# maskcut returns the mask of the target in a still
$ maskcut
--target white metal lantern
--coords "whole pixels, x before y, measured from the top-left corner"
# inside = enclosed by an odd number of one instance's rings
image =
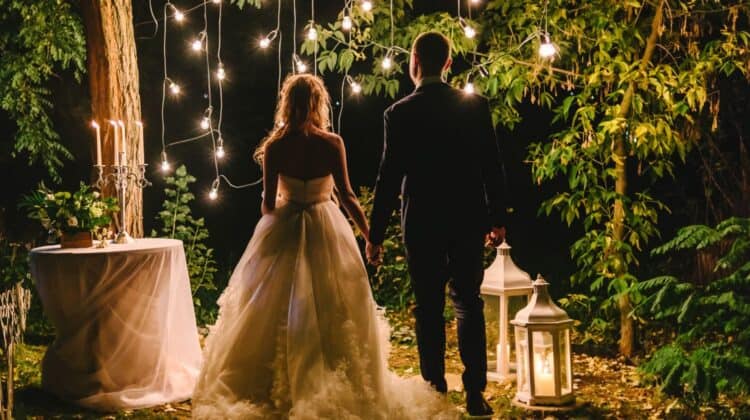
[[[527,406],[562,406],[574,404],[576,399],[573,394],[570,343],[570,330],[573,322],[564,311],[553,302],[548,293],[548,283],[539,275],[533,283],[534,292],[527,306],[518,312],[512,323],[515,331],[518,365],[516,402]]]
[[[496,352],[497,357],[496,370],[488,372],[488,379],[498,381],[506,380],[510,376],[511,368],[516,367],[512,356],[512,348],[513,336],[509,334],[509,323],[515,312],[526,305],[533,290],[531,278],[528,273],[522,270],[515,265],[510,256],[511,247],[505,240],[497,249],[497,257],[485,271],[481,291],[483,295],[498,297],[498,327],[499,331]]]

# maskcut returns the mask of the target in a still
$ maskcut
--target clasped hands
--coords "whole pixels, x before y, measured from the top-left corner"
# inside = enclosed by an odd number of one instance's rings
[[[383,251],[384,249],[382,244],[375,245],[368,241],[366,242],[366,255],[368,263],[376,267],[382,265],[383,261]],[[505,239],[506,231],[505,227],[494,227],[485,235],[485,245],[495,247],[499,246]]]

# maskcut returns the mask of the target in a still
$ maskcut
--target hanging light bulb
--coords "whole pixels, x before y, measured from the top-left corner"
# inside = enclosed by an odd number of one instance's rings
[[[317,30],[313,27],[310,27],[307,33],[307,39],[313,41],[317,40],[318,38],[318,34]]]
[[[385,70],[389,70],[392,66],[392,60],[390,56],[388,55],[386,55],[381,62],[381,67]]]
[[[223,64],[224,63],[220,63],[219,62],[218,67],[216,74],[217,79],[222,80],[224,80],[226,76],[225,70]]]
[[[217,4],[221,3],[221,0],[213,0],[211,1],[215,4]]]
[[[218,143],[217,148],[215,154],[216,158],[221,159],[225,156],[225,151],[223,145],[223,139],[224,138],[220,137],[218,139]]]
[[[209,196],[210,201],[211,200],[216,200],[218,196],[219,180],[218,178],[213,181],[208,197]]]
[[[373,7],[373,5],[372,1],[368,0],[363,0],[361,6],[364,11],[367,12],[371,11]]]
[[[164,172],[168,172],[171,168],[171,166],[167,158],[166,152],[162,152],[161,156],[162,158],[161,166],[161,170]]]
[[[203,46],[202,41],[201,39],[196,39],[192,41],[191,46],[192,50],[195,51],[199,51],[201,50]]]
[[[174,19],[178,22],[182,22],[184,19],[184,13],[182,12],[173,5],[171,5],[172,8],[174,13],[173,14]]]
[[[464,93],[469,94],[474,94],[475,92],[475,88],[473,84],[474,83],[468,82],[464,85],[463,89]]]
[[[271,42],[271,40],[267,37],[263,37],[259,42],[259,46],[263,49],[265,49],[269,47]]]
[[[473,39],[476,35],[476,31],[474,28],[467,24],[463,28],[465,36],[470,39]]]
[[[209,118],[204,116],[201,120],[200,125],[201,128],[204,129],[209,129],[210,125],[210,121]]]
[[[353,25],[353,23],[351,17],[347,15],[345,15],[342,20],[342,30],[347,31],[351,30]]]
[[[352,92],[355,94],[357,94],[361,93],[362,89],[361,85],[360,84],[356,82],[352,82],[351,85]]]
[[[174,82],[170,81],[169,88],[170,91],[172,95],[178,95],[181,91],[181,89],[179,85]]]
[[[539,53],[540,57],[545,58],[551,58],[556,54],[557,50],[554,44],[550,40],[549,34],[544,34],[544,41],[540,45],[539,49]]]
[[[303,73],[307,72],[308,68],[307,64],[303,61],[300,58],[300,57],[295,54],[294,57],[294,61],[295,65],[294,66],[297,73]]]

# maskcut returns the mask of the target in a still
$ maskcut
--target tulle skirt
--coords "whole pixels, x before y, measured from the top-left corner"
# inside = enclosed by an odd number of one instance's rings
[[[456,418],[457,414],[445,400],[419,379],[402,379],[387,370],[389,328],[372,298],[367,275],[352,229],[336,204],[326,201],[309,205],[284,203],[272,213],[262,217],[219,302],[219,316],[206,341],[204,364],[193,398],[194,418],[395,419]]]

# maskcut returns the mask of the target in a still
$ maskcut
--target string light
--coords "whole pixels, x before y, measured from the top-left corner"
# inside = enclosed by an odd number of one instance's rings
[[[216,158],[221,159],[225,156],[225,151],[223,145],[223,138],[219,136],[218,140],[217,147],[215,154]]]
[[[470,95],[475,93],[475,88],[473,84],[474,83],[468,82],[467,81],[463,88],[464,93]]]
[[[259,40],[259,44],[260,48],[265,49],[266,49],[270,46],[271,42],[275,39],[278,34],[278,29],[275,29],[272,31],[264,37]]]
[[[211,1],[215,4],[217,4],[221,3],[221,0],[213,0]]]
[[[224,64],[220,62],[218,65],[218,68],[216,74],[217,79],[222,80],[224,80],[226,76],[225,70],[223,65]]]
[[[184,13],[182,12],[173,5],[170,3],[167,4],[172,7],[173,12],[173,16],[176,22],[181,22],[184,20]]]
[[[317,40],[318,38],[318,34],[317,30],[313,27],[310,27],[307,33],[307,39],[313,41]]]
[[[308,68],[306,63],[300,59],[300,57],[295,54],[293,56],[295,71],[298,73],[303,73],[307,72]]]
[[[361,93],[362,89],[362,88],[361,84],[357,82],[357,81],[347,74],[346,73],[344,80],[348,83],[353,94],[357,94]]]
[[[480,4],[481,2],[481,0],[470,0],[470,3],[476,5]]]
[[[161,157],[162,157],[161,168],[162,172],[168,172],[171,168],[171,166],[167,158],[166,152],[162,152]]]
[[[372,1],[368,0],[363,0],[361,4],[362,9],[366,12],[369,12],[373,9],[373,5]]]
[[[387,70],[391,69],[393,63],[389,52],[389,54],[384,57],[381,62],[381,65],[382,69]]]
[[[210,126],[210,121],[208,117],[204,117],[201,119],[200,126],[203,129],[208,129]]]
[[[259,46],[264,49],[268,48],[270,45],[271,40],[267,37],[263,37],[259,42]]]
[[[201,50],[203,45],[202,40],[198,39],[196,39],[192,41],[191,46],[192,50],[197,52]]]
[[[219,178],[216,178],[213,182],[210,190],[208,195],[209,199],[213,201],[217,199],[218,197],[218,191],[220,180]]]
[[[467,25],[464,26],[464,34],[467,38],[472,39],[476,36],[476,30],[471,26],[467,24]]]
[[[352,29],[353,23],[351,18],[349,15],[345,15],[342,20],[342,24],[341,26],[343,31],[348,31]]]
[[[545,33],[543,42],[539,45],[539,53],[540,57],[545,58],[551,58],[556,54],[557,50],[555,46],[551,41],[548,33]]]
[[[180,94],[181,90],[180,86],[174,82],[170,81],[169,88],[170,91],[172,95],[176,95],[175,96]]]

